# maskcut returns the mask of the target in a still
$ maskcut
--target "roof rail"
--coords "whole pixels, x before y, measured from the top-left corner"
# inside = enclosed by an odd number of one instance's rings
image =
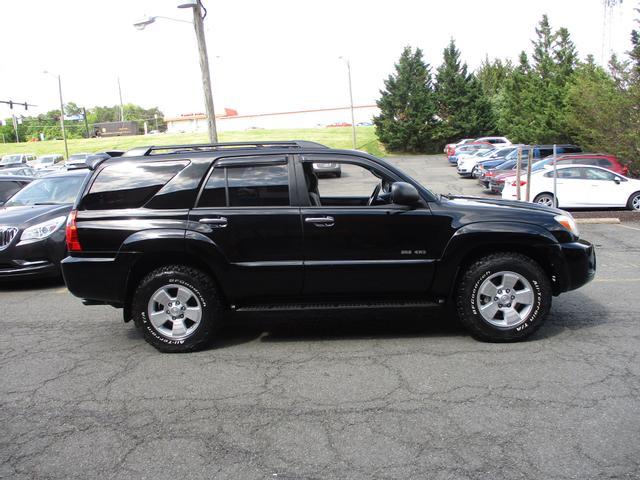
[[[309,141],[296,140],[294,141],[275,141],[253,142],[230,142],[199,144],[165,145],[156,146],[136,147],[129,150],[122,155],[123,157],[142,156],[147,156],[152,155],[156,152],[156,154],[164,154],[194,152],[207,152],[235,148],[318,148],[327,149],[328,147],[320,143]]]

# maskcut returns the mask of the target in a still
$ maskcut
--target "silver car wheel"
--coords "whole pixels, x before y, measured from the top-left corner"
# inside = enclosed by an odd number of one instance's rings
[[[640,211],[640,194],[639,194],[632,198],[631,205],[633,210]]]
[[[160,335],[171,340],[182,340],[193,334],[200,324],[202,317],[202,307],[198,296],[189,288],[182,285],[168,284],[156,290],[149,300],[147,310],[148,318],[151,325]]]
[[[554,207],[555,202],[554,201],[553,197],[549,195],[542,195],[537,199],[536,203],[546,206],[550,207]]]
[[[483,319],[490,324],[496,327],[507,328],[517,327],[527,321],[533,310],[534,302],[534,293],[529,281],[519,273],[508,271],[501,271],[490,276],[482,282],[478,291],[476,301],[477,307]]]

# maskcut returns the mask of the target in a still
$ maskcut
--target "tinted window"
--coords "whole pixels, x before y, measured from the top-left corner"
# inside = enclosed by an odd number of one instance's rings
[[[168,162],[144,164],[139,164],[131,162],[124,162],[107,166],[100,172],[94,181],[89,192],[85,197],[82,203],[82,207],[88,210],[138,208],[145,204],[172,178],[186,166],[188,162]]]
[[[198,206],[201,207],[223,207],[227,205],[225,187],[225,168],[215,168],[211,174],[206,184],[199,201]]]
[[[22,188],[22,184],[18,182],[8,181],[0,182],[0,203],[4,203],[12,196]]]
[[[197,207],[223,207],[227,205],[233,207],[258,206],[290,206],[289,192],[288,165],[251,165],[225,168],[215,168],[208,180]],[[228,202],[226,196],[228,191]]]
[[[289,206],[288,167],[285,165],[271,165],[269,166],[252,166],[228,168],[227,175],[229,202],[229,206]]]
[[[601,159],[597,159],[597,165],[606,168],[610,168],[613,166],[611,161],[607,160],[609,159],[599,158]]]

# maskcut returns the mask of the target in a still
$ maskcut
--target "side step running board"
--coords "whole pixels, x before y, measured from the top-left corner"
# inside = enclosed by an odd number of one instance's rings
[[[231,309],[238,312],[280,311],[326,310],[360,309],[383,308],[429,308],[441,306],[445,300],[438,301],[392,302],[383,302],[363,303],[365,302],[347,303],[334,302],[326,303],[310,303],[259,305],[232,305]]]

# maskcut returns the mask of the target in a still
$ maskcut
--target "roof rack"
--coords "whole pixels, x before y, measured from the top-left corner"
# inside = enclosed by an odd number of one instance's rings
[[[136,147],[127,151],[122,155],[123,157],[142,156],[147,156],[155,154],[165,154],[203,152],[217,151],[226,149],[241,148],[319,148],[326,149],[330,148],[320,143],[309,141],[296,140],[294,141],[275,141],[253,142],[231,142],[200,144],[168,145],[156,146]]]

